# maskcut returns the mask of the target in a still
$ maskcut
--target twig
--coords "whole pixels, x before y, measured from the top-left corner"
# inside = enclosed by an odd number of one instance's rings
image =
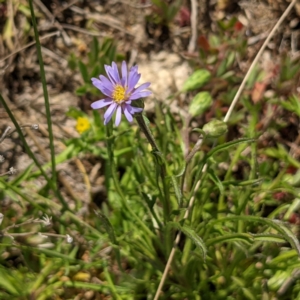
[[[88,35],[93,36],[98,36],[105,37],[103,36],[107,37],[108,35],[104,33],[99,31],[95,32],[92,32],[88,30],[84,29],[81,28],[73,25],[67,24],[61,24],[61,25],[63,28],[78,32]]]
[[[11,57],[12,56],[33,45],[37,42],[33,41],[13,52],[1,59],[0,60],[0,64],[4,61]],[[41,37],[40,36],[40,40],[42,40],[59,34],[61,32],[57,31],[55,32],[53,32],[49,34],[45,35]]]
[[[59,13],[60,13],[69,8],[78,2],[80,1],[78,0],[74,0],[64,6],[53,14],[54,19]]]
[[[5,130],[4,132],[0,138],[0,143],[6,138],[8,134],[11,129],[11,128],[9,125]]]
[[[97,27],[99,22],[100,23],[105,24],[105,25],[118,30],[125,33],[126,34],[131,36],[135,36],[133,33],[125,29],[125,28],[118,20],[106,15],[97,13],[91,13],[87,12],[84,10],[77,7],[71,7],[70,9],[78,14],[79,14],[87,18],[87,19],[95,21],[95,24],[93,24]],[[64,26],[65,28],[65,23]]]
[[[289,13],[297,1],[298,0],[293,0],[290,4],[277,22],[267,38],[263,44],[261,48],[257,54],[250,67],[239,88],[228,110],[226,116],[225,114],[224,122],[227,122],[230,117],[233,110],[244,88],[246,83],[249,78],[251,73],[262,54],[265,49],[276,31]]]
[[[131,3],[129,2],[131,1],[118,0],[120,1],[117,1],[136,9],[143,9],[151,7],[153,4],[151,3],[139,5],[137,3],[136,5]]]
[[[291,10],[297,1],[298,0],[293,0],[290,4],[277,22],[254,59],[249,69],[238,90],[230,106],[226,115],[225,116],[223,121],[226,122],[228,121],[239,98],[252,71],[256,64],[260,58],[267,45],[273,36],[275,32],[279,27],[288,14]],[[181,235],[181,232],[179,232],[175,239],[174,245],[169,256],[166,266],[159,285],[155,295],[154,300],[158,300],[163,286],[170,268],[171,264],[173,260],[176,248],[179,243]],[[201,183],[200,179],[197,183],[192,196],[189,202],[188,207],[186,211],[183,219],[188,219],[190,210],[194,204],[196,191],[197,191]],[[204,173],[207,169],[207,164],[202,168]]]
[[[188,48],[188,52],[191,53],[195,51],[197,38],[197,1],[195,0],[191,0],[191,37]]]
[[[72,42],[70,38],[61,25],[56,19],[55,17],[48,9],[40,0],[34,0],[35,4],[39,7],[48,18],[53,21],[55,26],[59,29],[62,35],[64,41],[67,46],[71,46],[72,44]]]

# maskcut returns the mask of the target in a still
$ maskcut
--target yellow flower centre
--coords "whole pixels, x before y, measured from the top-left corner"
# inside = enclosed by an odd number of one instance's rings
[[[126,94],[126,90],[123,86],[117,85],[116,85],[112,94],[112,97],[115,102],[119,104],[126,100],[127,100]]]

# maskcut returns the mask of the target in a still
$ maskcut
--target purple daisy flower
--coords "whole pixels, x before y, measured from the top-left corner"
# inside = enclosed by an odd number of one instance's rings
[[[134,66],[130,68],[129,72],[125,61],[123,61],[121,70],[122,72],[122,78],[119,74],[117,66],[115,62],[112,63],[112,66],[104,65],[108,78],[102,75],[99,76],[99,79],[95,78],[91,79],[94,86],[100,90],[107,97],[103,99],[94,102],[90,105],[94,109],[99,109],[108,106],[108,107],[104,115],[104,126],[108,123],[116,110],[116,114],[115,125],[117,126],[120,124],[122,112],[130,123],[133,121],[132,114],[142,112],[142,108],[131,106],[131,102],[148,96],[152,93],[145,89],[151,86],[149,82],[143,84],[136,88],[135,87],[141,76],[138,72],[138,67]]]

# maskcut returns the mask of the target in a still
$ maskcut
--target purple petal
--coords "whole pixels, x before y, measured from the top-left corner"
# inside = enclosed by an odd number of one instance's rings
[[[141,76],[142,75],[137,73],[135,74],[130,78],[128,80],[128,93],[131,93],[133,90],[135,86],[138,82]]]
[[[113,101],[112,99],[108,98],[104,99],[103,99],[93,102],[91,105],[91,107],[94,109],[100,109],[106,106],[111,104]]]
[[[151,84],[150,82],[147,82],[143,84],[138,87],[134,90],[134,92],[141,91],[149,87]]]
[[[102,88],[102,84],[100,80],[96,78],[92,77],[94,78],[91,78],[92,84],[97,88],[100,90]]]
[[[105,76],[101,75],[99,77],[103,86],[104,86],[112,92],[114,91],[114,85],[109,79],[108,80]]]
[[[106,65],[105,64],[105,69],[108,76],[112,83],[119,84],[121,83],[118,70],[117,66],[113,61],[112,66],[113,67]]]
[[[119,105],[117,109],[115,123],[116,127],[117,126],[119,125],[121,120],[122,110],[121,106]]]
[[[133,90],[135,86],[138,82],[141,76],[141,74],[137,73],[138,68],[139,67],[135,66],[131,68],[129,73],[128,80],[128,93],[132,92],[132,90]]]
[[[105,113],[104,116],[104,125],[108,125],[107,124],[110,120],[118,105],[117,103],[113,102],[108,108]]]
[[[105,70],[110,81],[114,84],[116,83],[116,82],[112,76],[111,77],[112,68],[110,66],[106,65],[104,65]]]
[[[130,96],[130,100],[134,100],[146,97],[152,94],[152,92],[150,91],[145,91],[143,92],[139,92],[135,93],[135,92]]]
[[[129,112],[128,107],[130,105],[124,105],[123,109],[125,117],[126,117],[129,122],[132,122],[133,120],[132,114]]]
[[[139,113],[143,111],[143,108],[140,108],[134,107],[130,105],[126,104],[126,108],[130,114]]]
[[[112,74],[115,79],[116,79],[117,83],[121,83],[121,82],[118,69],[117,64],[114,62],[112,62],[112,64],[113,74]]]
[[[92,78],[91,81],[92,79],[92,84],[97,88],[104,94],[109,97],[112,97],[112,91],[105,86],[102,82],[102,81],[96,78]],[[101,75],[100,77],[105,77]]]
[[[122,64],[122,77],[121,82],[124,87],[128,86],[127,85],[127,78],[128,74],[127,69],[127,65],[125,61],[123,61]]]

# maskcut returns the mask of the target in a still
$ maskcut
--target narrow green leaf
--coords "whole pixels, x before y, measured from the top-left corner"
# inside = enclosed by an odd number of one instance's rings
[[[197,234],[193,229],[186,225],[181,226],[179,223],[175,222],[170,222],[166,225],[172,228],[174,228],[181,231],[182,232],[191,239],[200,250],[202,254],[203,259],[205,260],[206,256],[207,250],[205,243],[203,241]]]
[[[269,263],[270,265],[277,266],[279,263],[288,261],[289,260],[293,258],[297,257],[297,252],[293,249],[292,249],[279,254],[279,255],[272,259]]]
[[[245,233],[236,233],[232,234],[228,234],[220,236],[215,238],[209,239],[206,241],[206,245],[209,246],[214,245],[220,243],[224,243],[240,241],[244,242],[250,245],[253,243],[253,238],[251,234]]]
[[[171,180],[175,193],[175,194],[177,201],[178,205],[180,206],[182,202],[182,197],[183,197],[180,189],[176,180],[176,177],[175,176],[171,176]]]
[[[257,300],[257,297],[255,296],[254,295],[250,290],[250,289],[243,287],[245,288],[242,288],[243,293],[246,298],[250,300]]]
[[[89,77],[87,68],[85,64],[80,61],[79,60],[78,64],[82,77],[85,83],[89,83],[90,82],[90,78]]]
[[[231,221],[239,220],[247,222],[258,222],[266,225],[273,228],[279,232],[290,244],[297,252],[300,257],[300,246],[299,242],[297,238],[292,232],[292,231],[285,226],[284,223],[278,220],[271,220],[271,219],[254,216],[250,216],[248,215],[246,216],[229,216],[210,222],[209,225],[212,226],[217,223]]]
[[[207,158],[210,157],[218,152],[223,151],[223,150],[242,143],[251,143],[256,141],[256,139],[247,138],[244,138],[240,139],[229,142],[219,145],[215,147],[209,152],[208,152],[206,156]]]
[[[11,294],[17,296],[21,296],[19,291],[17,290],[16,285],[16,283],[13,277],[7,273],[4,268],[1,267],[0,270],[0,276],[1,278],[0,283],[0,287],[1,287]],[[19,290],[21,290],[23,289],[19,287]]]
[[[256,241],[266,242],[281,243],[286,243],[286,241],[282,235],[267,233],[264,233],[260,234],[252,234],[253,239]]]
[[[219,188],[221,195],[224,193],[224,187],[222,183],[216,174],[210,169],[207,170],[209,176],[211,179],[216,185]]]
[[[102,213],[98,210],[99,211],[95,211],[96,215],[98,216],[101,221],[104,228],[107,233],[112,244],[116,246],[117,247],[113,247],[115,251],[117,262],[120,269],[121,270],[123,270],[121,263],[121,258],[119,246],[115,236],[114,230],[108,218]]]
[[[112,244],[118,245],[115,235],[114,230],[110,222],[106,216],[99,211],[95,211],[96,215],[98,216],[101,221],[104,228],[107,233]]]

